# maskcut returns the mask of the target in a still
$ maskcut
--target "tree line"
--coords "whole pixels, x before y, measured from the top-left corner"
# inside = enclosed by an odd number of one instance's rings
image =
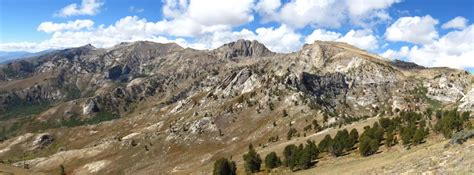
[[[446,138],[450,138],[454,133],[466,129],[473,129],[472,124],[469,120],[470,112],[459,113],[456,109],[445,111],[438,111],[434,114],[435,118],[432,118],[433,112],[429,111],[422,113],[408,111],[400,111],[398,116],[390,118],[382,117],[371,126],[365,126],[361,135],[356,129],[352,129],[349,133],[348,129],[339,130],[333,138],[328,134],[317,144],[313,141],[309,140],[304,144],[297,145],[293,144],[288,145],[283,149],[282,160],[275,152],[271,152],[265,156],[264,162],[251,144],[247,153],[243,155],[244,165],[246,173],[253,173],[261,171],[263,162],[268,171],[283,165],[293,171],[307,169],[313,166],[321,153],[326,153],[338,157],[354,152],[358,152],[362,156],[369,156],[375,154],[379,151],[380,146],[391,147],[400,143],[408,149],[412,146],[424,143],[431,130],[442,135]],[[214,165],[214,175],[231,175],[236,173],[236,169],[235,162],[230,159],[224,158],[219,158]],[[290,128],[287,138],[289,140],[294,136],[298,135],[296,128]],[[317,122],[313,121],[312,123],[316,129]],[[352,151],[357,149],[359,151]],[[435,123],[433,127],[432,123]]]

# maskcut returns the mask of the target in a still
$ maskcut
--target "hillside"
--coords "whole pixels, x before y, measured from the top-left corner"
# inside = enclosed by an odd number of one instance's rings
[[[182,47],[173,43],[164,44],[145,41],[119,44],[111,48],[96,48],[91,45],[55,51],[25,60],[14,61],[0,66],[0,156],[4,163],[20,166],[27,164],[31,170],[48,173],[57,173],[62,165],[67,173],[87,174],[210,174],[213,162],[220,157],[233,157],[242,171],[242,155],[250,144],[256,145],[258,153],[265,155],[270,151],[281,152],[287,144],[306,142],[307,138],[319,142],[326,133],[334,134],[341,128],[357,128],[361,134],[364,126],[371,125],[381,117],[394,118],[404,112],[425,113],[431,111],[456,109],[460,112],[472,111],[474,107],[474,76],[465,71],[447,68],[427,68],[410,63],[386,59],[344,43],[319,41],[306,45],[299,51],[287,54],[272,52],[256,41],[239,40],[212,50],[196,50]],[[435,142],[437,138],[429,138],[425,147],[443,152]],[[286,136],[290,128],[295,128],[300,136],[287,142]],[[322,126],[322,130],[304,130],[314,119]],[[321,170],[330,165],[319,162],[314,170]],[[418,147],[405,154],[416,155]],[[374,155],[376,160],[384,154]],[[300,173],[312,173],[311,169]],[[376,173],[380,170],[369,170]]]

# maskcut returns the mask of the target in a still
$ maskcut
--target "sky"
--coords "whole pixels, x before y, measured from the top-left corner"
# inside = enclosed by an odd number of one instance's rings
[[[240,39],[256,40],[264,44],[272,51],[285,53],[297,51],[305,44],[312,43],[316,40],[345,42],[390,59],[399,59],[412,62],[429,67],[449,67],[474,71],[474,0],[468,0],[332,0],[0,0],[0,51],[24,51],[35,52],[50,49],[57,49],[82,46],[89,43],[97,47],[104,48],[111,47],[118,43],[145,40],[164,43],[175,42],[184,47],[199,49],[214,49],[226,43]]]

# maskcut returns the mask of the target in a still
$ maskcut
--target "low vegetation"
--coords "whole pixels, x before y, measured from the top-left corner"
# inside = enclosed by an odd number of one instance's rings
[[[424,143],[431,130],[442,135],[446,138],[456,138],[451,142],[462,143],[467,139],[474,137],[472,128],[472,124],[469,120],[470,112],[459,113],[456,109],[445,111],[437,111],[432,117],[433,113],[430,109],[422,113],[410,111],[399,111],[399,115],[391,118],[382,117],[371,126],[365,126],[363,131],[360,135],[356,129],[352,129],[349,133],[347,129],[339,130],[333,138],[328,134],[317,144],[313,141],[307,139],[307,143],[298,145],[292,144],[286,146],[283,151],[281,160],[275,151],[265,155],[265,168],[270,171],[276,167],[284,166],[293,171],[307,169],[315,165],[320,154],[325,152],[336,157],[356,152],[351,150],[357,149],[361,156],[370,156],[379,152],[381,144],[390,147],[398,144],[401,139],[401,144],[407,148]],[[244,164],[246,172],[251,173],[259,172],[261,169],[261,161],[260,156],[250,144],[248,153],[244,155]],[[311,124],[303,128],[304,132],[314,129],[317,133],[321,128],[315,119]],[[296,128],[290,128],[287,134],[287,139],[290,141],[292,137],[299,135]],[[219,159],[215,164],[222,164],[223,160]],[[215,165],[214,173],[215,175],[217,170]]]

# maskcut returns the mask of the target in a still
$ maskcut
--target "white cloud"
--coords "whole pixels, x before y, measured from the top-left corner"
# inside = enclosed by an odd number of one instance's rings
[[[370,27],[370,23],[375,23],[380,20],[384,21],[390,19],[389,14],[385,11],[392,5],[401,1],[402,0],[344,0],[340,1],[336,0],[292,0],[282,5],[280,0],[260,0],[255,8],[257,12],[263,16],[263,21],[274,21],[283,23],[295,28],[301,28],[309,25],[313,26],[337,28],[339,27],[348,20],[351,20],[354,24],[366,27]]]
[[[130,11],[128,12],[135,13],[140,13],[144,12],[144,9],[142,8],[138,8],[134,6],[130,6],[128,10]]]
[[[359,16],[367,14],[369,12],[374,10],[385,9],[391,6],[392,4],[400,2],[400,0],[347,0],[347,2],[349,9],[350,14],[354,15],[355,16]]]
[[[276,28],[271,27],[267,28],[258,28],[254,32],[247,29],[243,29],[240,31],[233,32],[229,31],[224,31],[216,32],[210,35],[207,35],[201,38],[195,43],[190,44],[189,46],[194,48],[201,49],[213,49],[221,46],[226,43],[238,40],[239,39],[256,40],[262,43],[266,46],[271,50],[277,52],[290,52],[294,51],[298,49],[302,46],[301,40],[302,36],[291,29],[285,25],[281,25],[280,27]]]
[[[340,38],[341,38],[341,34],[336,32],[328,31],[327,31],[323,29],[316,29],[309,35],[305,38],[305,43],[311,44],[312,43],[317,40],[326,41],[334,41]]]
[[[155,30],[154,27],[157,23],[149,22],[145,19],[141,19],[135,16],[128,16],[117,21],[115,24],[108,26],[101,25],[96,28],[90,28],[85,31],[83,26],[82,30],[75,30],[79,28],[72,22],[56,24],[52,23],[47,25],[41,25],[41,31],[52,32],[51,38],[42,42],[34,43],[30,42],[18,43],[4,43],[0,45],[0,50],[6,50],[10,51],[14,50],[35,51],[39,51],[49,49],[57,49],[71,47],[76,47],[91,43],[92,44],[97,47],[110,47],[121,42],[129,42],[141,40],[145,40],[159,42],[176,42],[185,46],[186,44],[185,39],[178,38],[174,40],[170,40],[160,35],[160,31]]]
[[[280,11],[277,21],[287,24],[293,27],[300,28],[304,27],[308,25],[315,25],[335,28],[340,27],[342,22],[345,18],[344,10],[344,6],[334,0],[294,0],[290,2],[285,4],[284,4]]]
[[[295,51],[301,48],[302,44],[300,40],[302,36],[301,35],[296,33],[285,25],[282,25],[278,28],[274,29],[273,27],[267,28],[260,28],[256,29],[257,36],[257,40],[266,45],[270,50],[278,52],[288,52]]]
[[[438,20],[432,18],[432,17],[428,15],[421,17],[417,16],[413,17],[404,17],[400,18],[396,21],[389,27],[386,30],[385,36],[387,40],[392,41],[403,41],[412,43],[417,44],[428,44],[434,42],[438,37],[438,33],[434,26],[438,24]]]
[[[49,33],[66,30],[80,30],[85,28],[87,29],[91,29],[94,23],[93,21],[89,20],[77,20],[73,21],[69,21],[66,23],[59,23],[47,22],[43,22],[38,26],[37,30],[39,31],[43,31],[47,33]]]
[[[462,29],[466,28],[466,27],[468,20],[466,18],[459,16],[457,17],[456,17],[446,23],[445,22],[442,26],[443,29],[455,28],[453,29]]]
[[[351,30],[345,34],[343,37],[337,40],[338,41],[345,42],[353,45],[362,49],[370,50],[374,50],[378,48],[378,42],[375,36],[371,34],[371,32],[367,30]]]
[[[386,51],[383,55],[387,57],[392,57],[396,58],[398,56],[402,58],[405,57],[410,61],[414,62],[421,65],[431,67],[441,67],[464,68],[474,68],[474,25],[471,25],[463,30],[459,31],[454,31],[450,32],[443,36],[438,40],[432,43],[420,46],[413,46],[408,52],[406,47],[402,47],[401,51]]]
[[[327,41],[334,41],[345,42],[353,45],[362,49],[370,50],[374,50],[378,48],[378,42],[376,37],[368,30],[352,30],[348,31],[344,36],[340,33],[329,31],[327,31],[323,29],[317,29],[312,32],[313,33],[306,37],[305,40],[306,43],[312,43],[316,40]]]
[[[407,57],[409,53],[410,49],[408,46],[404,46],[400,48],[400,51],[398,51],[390,49],[386,50],[385,52],[381,54],[381,56],[390,59],[399,59],[399,60]]]
[[[163,8],[164,20],[157,22],[155,28],[165,32],[170,35],[192,37],[209,33],[213,33],[219,31],[227,31],[234,27],[253,21],[254,18],[252,8],[254,5],[254,0],[230,0],[226,1],[218,0],[166,0]]]
[[[97,14],[100,10],[100,8],[104,3],[99,0],[82,0],[82,2],[80,6],[79,6],[75,3],[69,5],[63,8],[56,14],[54,15],[64,17],[80,15],[93,15]]]
[[[278,8],[282,5],[280,0],[260,0],[256,5],[254,9],[264,17],[263,21],[268,21],[272,19],[276,18],[276,12]]]

